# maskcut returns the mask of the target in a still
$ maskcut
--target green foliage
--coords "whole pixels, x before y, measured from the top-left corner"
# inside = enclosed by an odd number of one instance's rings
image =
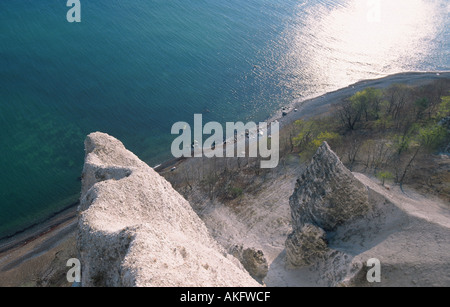
[[[382,115],[384,109],[388,108],[388,103],[383,100],[383,91],[375,88],[368,88],[354,94],[344,103],[338,106],[338,114],[344,128],[348,130],[355,130],[359,123],[364,119],[366,123],[372,120],[378,120]]]
[[[373,126],[374,129],[380,131],[388,129],[390,129],[394,126],[394,122],[391,116],[386,114],[387,115],[381,115],[379,119],[375,120]]]
[[[428,99],[424,98],[420,99],[417,99],[414,103],[415,108],[416,107],[422,112],[428,108],[430,104],[429,103]]]
[[[380,115],[382,99],[383,97],[383,93],[381,90],[370,87],[353,95],[350,99],[353,109],[358,111],[365,116],[366,121],[368,121],[372,118],[374,119],[378,119]]]
[[[325,131],[323,132],[321,132],[316,138],[312,140],[311,144],[317,151],[317,148],[321,146],[325,141],[329,143],[334,141],[340,139],[340,137],[337,133]]]
[[[439,108],[437,113],[438,119],[444,118],[445,117],[450,116],[450,96],[444,96],[443,98],[442,96],[442,101],[439,105]]]
[[[228,194],[231,199],[234,199],[239,197],[243,195],[243,189],[238,187],[230,187],[228,191]]]
[[[417,120],[422,119],[423,117],[424,112],[430,107],[430,103],[428,99],[426,98],[422,98],[414,101],[414,105],[416,117]],[[430,112],[429,115],[431,115]]]
[[[368,98],[366,94],[366,90],[364,90],[354,94],[351,98],[350,96],[350,100],[354,109],[358,109],[365,108],[368,103]]]
[[[311,120],[307,121],[301,120],[295,121],[296,128],[298,132],[297,136],[292,139],[294,145],[297,149],[302,159],[305,160],[309,159],[316,151],[321,144],[325,141],[329,143],[337,143],[340,139],[340,135],[335,132],[330,132],[325,129],[329,128],[334,129],[329,123],[323,123],[319,120]]]
[[[450,140],[450,136],[446,125],[438,124],[443,118],[450,116],[450,96],[441,97],[441,102],[437,105],[436,98],[437,85],[433,84],[426,87],[414,87],[398,84],[382,90],[373,88],[367,88],[358,92],[336,105],[335,112],[324,118],[311,120],[300,120],[296,122],[291,144],[291,148],[297,152],[303,161],[311,158],[321,144],[326,140],[339,156],[348,156],[351,163],[357,167],[364,167],[364,171],[372,171],[384,182],[395,177],[396,182],[402,183],[409,174],[416,158],[439,149]],[[439,89],[441,93],[449,92],[445,88]]]
[[[395,134],[391,136],[391,146],[392,146],[395,153],[399,156],[403,153],[408,151],[413,140],[411,136],[407,134],[405,135],[403,135]]]
[[[437,124],[433,124],[426,127],[420,128],[418,135],[418,140],[420,144],[426,149],[431,151],[436,149],[442,145],[446,138],[448,133],[446,129],[442,126]]]
[[[384,172],[378,172],[376,176],[378,179],[382,181],[382,185],[384,186],[386,180],[390,180],[394,178],[394,176],[391,172],[387,171],[382,171]]]
[[[314,121],[310,121],[298,120],[295,122],[296,130],[299,131],[297,136],[293,138],[293,142],[294,146],[299,148],[301,150],[300,151],[309,144],[317,131],[317,128]]]

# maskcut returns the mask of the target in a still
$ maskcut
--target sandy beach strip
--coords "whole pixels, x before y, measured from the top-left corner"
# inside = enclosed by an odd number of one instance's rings
[[[0,255],[1,255],[8,251],[19,247],[25,245],[42,236],[48,233],[50,233],[62,224],[68,221],[75,219],[77,215],[78,202],[70,205],[55,213],[48,218],[44,221],[30,226],[23,230],[19,231],[15,234],[6,238],[0,239]]]
[[[269,121],[278,120],[280,123],[280,128],[302,118],[308,118],[327,113],[331,110],[329,107],[352,95],[369,87],[383,89],[395,84],[403,84],[411,86],[421,86],[436,80],[449,79],[450,77],[450,71],[445,71],[443,72],[407,72],[390,75],[377,79],[363,80],[345,87],[314,98],[303,100],[293,101],[286,116],[282,116],[282,112],[281,110]]]

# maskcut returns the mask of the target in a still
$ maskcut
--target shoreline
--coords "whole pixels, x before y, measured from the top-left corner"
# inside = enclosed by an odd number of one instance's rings
[[[356,93],[368,87],[385,88],[397,83],[399,83],[416,86],[428,83],[440,79],[445,79],[450,78],[450,71],[434,71],[432,72],[405,72],[397,73],[378,78],[361,80],[346,87],[331,91],[315,97],[294,100],[291,104],[286,107],[287,114],[283,116],[283,110],[277,110],[276,114],[263,120],[269,123],[277,120],[280,124],[280,130],[285,126],[290,124],[299,119],[313,117],[328,112],[324,108],[328,107],[344,98],[349,97]],[[175,158],[166,160],[152,168],[159,173],[164,172],[190,158],[181,157],[183,158]]]
[[[268,119],[268,121],[278,120],[280,123],[280,129],[284,126],[289,124],[303,117],[312,117],[326,113],[325,108],[338,102],[342,99],[351,96],[357,92],[369,87],[381,88],[385,88],[398,83],[414,86],[418,86],[440,79],[446,79],[450,78],[450,71],[435,71],[431,72],[405,72],[397,73],[378,78],[361,80],[349,85],[346,87],[331,91],[315,97],[295,100],[287,107],[288,111],[286,116],[283,116],[281,110],[278,111],[276,115]]]
[[[77,214],[77,208],[80,202],[76,202],[54,213],[46,219],[44,221],[35,223],[11,235],[5,237],[0,240],[0,255],[14,249],[19,248],[53,231],[63,224],[76,218]]]
[[[293,101],[287,108],[287,113],[284,117],[279,109],[273,117],[266,119],[268,121],[279,121],[281,130],[287,125],[301,118],[306,118],[323,114],[328,112],[327,108],[338,102],[343,98],[351,96],[355,93],[368,87],[385,88],[393,84],[399,83],[416,86],[424,84],[440,79],[445,79],[450,78],[450,71],[438,71],[434,72],[406,72],[394,74],[375,79],[362,80],[343,88],[332,91],[316,97]],[[13,251],[17,250],[40,238],[48,239],[52,238],[60,241],[72,233],[71,231],[58,231],[66,225],[74,223],[77,217],[77,213],[78,201],[56,212],[42,222],[34,224],[0,240],[0,266],[2,266],[2,259]],[[163,162],[153,169],[159,173],[167,171],[174,166],[190,158],[175,158]],[[60,235],[57,239],[52,237]],[[31,254],[27,257],[34,257]]]

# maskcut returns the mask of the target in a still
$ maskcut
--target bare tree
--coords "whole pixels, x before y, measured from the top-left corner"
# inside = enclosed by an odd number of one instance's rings
[[[391,114],[394,120],[398,119],[402,112],[408,100],[408,97],[410,93],[410,89],[408,86],[400,84],[394,84],[386,90],[386,96],[389,103],[388,114]]]
[[[337,106],[338,113],[341,121],[344,127],[345,127],[349,130],[355,130],[355,125],[360,121],[362,114],[362,109],[359,107],[355,107],[351,101],[347,99],[344,103]]]
[[[403,192],[403,184],[412,165],[418,155],[421,148],[420,146],[417,146],[416,150],[414,152],[407,161],[406,165],[403,167],[396,167],[396,171],[401,171],[397,173],[397,177],[396,179],[397,183],[399,183],[401,189]]]
[[[345,144],[348,163],[348,167],[352,172],[354,166],[357,159],[358,154],[360,151],[362,147],[363,143],[359,141],[356,137],[352,136],[349,141]]]

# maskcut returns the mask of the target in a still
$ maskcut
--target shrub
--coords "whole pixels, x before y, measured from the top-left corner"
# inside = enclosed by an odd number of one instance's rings
[[[228,193],[229,198],[234,199],[235,199],[243,195],[243,189],[238,187],[230,187]]]
[[[312,146],[314,151],[316,151],[323,143],[324,142],[332,143],[340,139],[340,135],[336,133],[332,132],[324,131],[325,132],[321,132],[313,141],[312,139],[311,146]]]
[[[450,96],[444,96],[446,97],[442,97],[442,101],[439,105],[438,115],[438,119],[440,119],[450,116]]]
[[[390,180],[394,178],[394,176],[391,172],[385,171],[377,173],[376,177],[380,180],[382,181],[382,184],[384,187],[386,179],[387,180]]]
[[[446,129],[442,126],[438,124],[434,124],[420,129],[418,135],[418,140],[421,145],[426,149],[430,151],[436,150],[438,148],[442,145],[446,138],[448,133]]]

